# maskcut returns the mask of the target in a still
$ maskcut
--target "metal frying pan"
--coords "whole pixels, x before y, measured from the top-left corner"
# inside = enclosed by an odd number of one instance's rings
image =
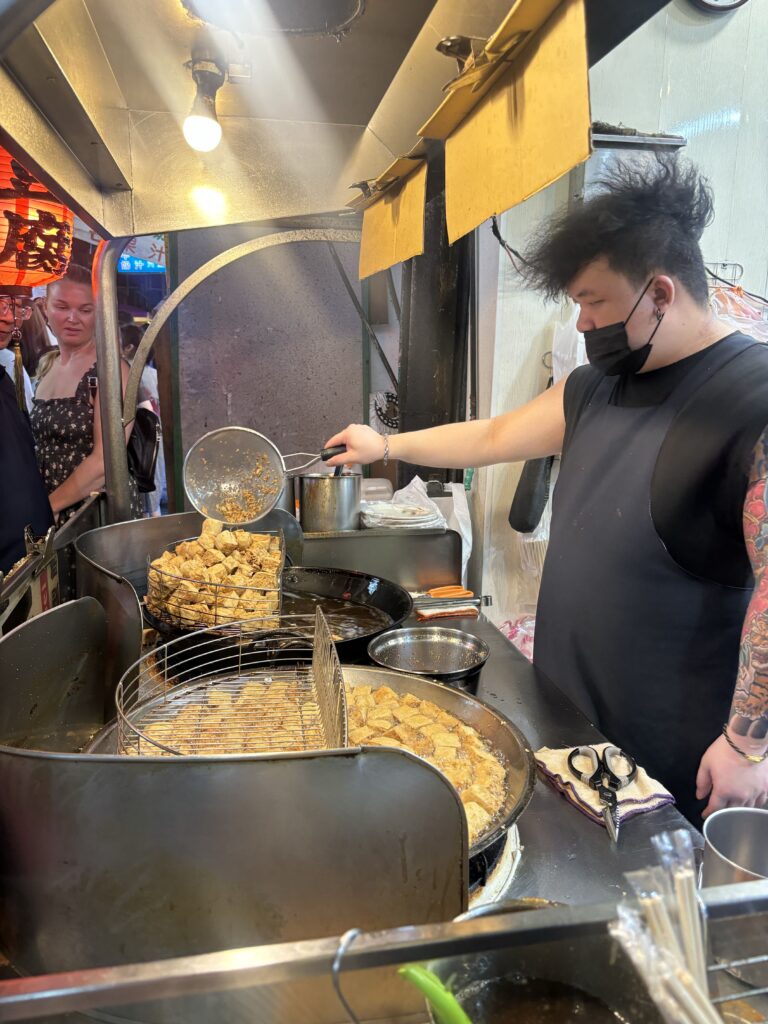
[[[250,525],[267,515],[275,506],[288,473],[304,469],[320,460],[325,461],[346,451],[346,446],[336,446],[315,454],[299,452],[284,456],[267,437],[250,428],[226,427],[206,433],[189,450],[184,461],[183,476],[186,494],[194,508],[206,517],[238,526]],[[310,460],[296,467],[286,467],[285,459],[308,456]]]

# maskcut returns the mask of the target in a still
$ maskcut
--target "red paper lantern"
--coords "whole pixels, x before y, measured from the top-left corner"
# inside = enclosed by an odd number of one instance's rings
[[[71,253],[74,215],[4,149],[0,148],[0,288],[30,288],[48,283],[61,277],[66,271]]]

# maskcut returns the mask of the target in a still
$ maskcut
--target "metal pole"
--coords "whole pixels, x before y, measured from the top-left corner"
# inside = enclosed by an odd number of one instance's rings
[[[120,350],[116,284],[117,262],[128,239],[120,238],[99,242],[94,259],[92,277],[96,312],[95,333],[98,383],[107,505],[107,519],[110,524],[130,519],[130,494],[126,444],[123,426],[122,407],[121,356]]]

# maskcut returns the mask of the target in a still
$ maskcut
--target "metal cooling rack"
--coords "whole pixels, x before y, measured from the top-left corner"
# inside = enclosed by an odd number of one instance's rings
[[[319,607],[314,616],[271,616],[228,625],[226,632],[201,630],[167,643],[146,654],[125,673],[116,691],[118,752],[125,755],[210,756],[233,754],[336,749],[347,746],[346,697],[341,669],[328,625]]]

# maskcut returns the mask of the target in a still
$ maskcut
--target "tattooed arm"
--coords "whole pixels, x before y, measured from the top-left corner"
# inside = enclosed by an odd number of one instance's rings
[[[760,756],[768,749],[768,428],[755,448],[743,516],[745,540],[755,578],[754,589],[744,622],[736,687],[727,725],[728,737],[745,754]],[[702,760],[697,779],[697,798],[710,796],[703,817],[724,806],[768,806],[768,759],[761,764],[752,763],[732,748],[723,735],[708,748]]]

